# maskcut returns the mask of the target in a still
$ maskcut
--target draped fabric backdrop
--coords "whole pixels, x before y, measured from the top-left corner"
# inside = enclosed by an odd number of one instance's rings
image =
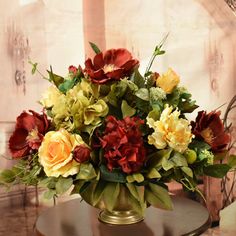
[[[40,71],[44,74],[47,68],[52,65],[55,73],[66,74],[68,65],[73,65],[83,64],[85,57],[94,55],[89,46],[89,41],[94,42],[102,49],[125,47],[131,51],[140,61],[143,72],[155,47],[168,32],[169,36],[165,43],[166,54],[155,61],[153,68],[162,73],[171,67],[181,76],[181,83],[186,85],[201,108],[210,111],[228,102],[236,92],[236,60],[235,56],[236,44],[236,17],[224,0],[167,0],[163,1],[159,0],[69,0],[65,1],[49,0],[14,0],[10,1],[0,0],[0,55],[1,59],[0,74],[0,86],[1,90],[0,109],[0,153],[7,156],[6,145],[9,133],[12,128],[15,118],[22,110],[31,108],[40,111],[36,101],[40,99],[40,94],[48,86],[47,82],[42,80],[39,75],[32,76],[28,58],[34,62],[38,62]],[[7,166],[7,160],[0,158],[0,168]],[[230,119],[235,123],[236,115],[231,113]],[[224,112],[226,105],[221,108]],[[195,112],[191,117],[195,118]],[[208,191],[208,195],[213,194]]]

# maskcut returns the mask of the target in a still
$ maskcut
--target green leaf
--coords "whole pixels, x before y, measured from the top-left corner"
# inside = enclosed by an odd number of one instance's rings
[[[137,97],[145,101],[149,101],[149,90],[146,88],[140,88],[135,94]]]
[[[73,183],[73,179],[71,178],[66,178],[60,177],[57,182],[55,188],[56,186],[56,193],[61,194],[65,193],[72,185]]]
[[[189,146],[190,149],[194,149],[198,154],[203,150],[209,150],[211,149],[210,145],[209,145],[206,143],[202,141],[199,141],[195,140],[191,142]]]
[[[75,181],[73,190],[72,190],[71,194],[80,194],[80,192],[82,188],[86,182],[82,180],[83,181]]]
[[[101,53],[101,51],[96,44],[95,44],[91,42],[89,42],[90,45],[94,52],[97,54]]]
[[[51,189],[47,190],[49,191],[44,192],[43,197],[48,200],[52,199],[55,195],[56,197],[56,191]]]
[[[152,86],[153,88],[155,83],[156,83],[156,79],[155,81],[154,76],[150,76],[145,80],[147,80],[146,85],[146,86],[149,90]],[[153,74],[150,72],[148,72],[147,75],[145,73],[145,77],[149,75],[149,74]]]
[[[146,203],[143,201],[138,201],[133,195],[129,194],[128,197],[128,199],[127,199],[129,203],[132,207],[132,209],[138,213],[138,214],[143,215],[144,215],[144,212],[146,208]]]
[[[188,176],[192,178],[193,178],[193,172],[191,168],[184,166],[180,168],[182,169],[181,170]]]
[[[171,156],[171,161],[173,162],[175,166],[180,167],[184,166],[188,166],[188,164],[186,158],[181,154],[177,152],[175,152],[173,156],[172,158]]]
[[[64,82],[64,78],[58,75],[53,73],[52,71],[52,67],[50,72],[48,69],[47,71],[49,75],[50,81],[54,81],[53,82],[57,87],[62,83]]]
[[[148,113],[148,118],[152,118],[153,119],[156,121],[157,120],[159,120],[161,112],[160,109],[154,108],[156,109],[154,109]]]
[[[215,165],[210,165],[208,166],[203,169],[204,173],[205,174],[212,177],[219,178],[223,178],[231,168],[232,167],[226,164],[213,164]]]
[[[93,206],[97,206],[96,205],[100,200],[101,199],[107,184],[107,182],[100,180],[97,184],[93,193],[93,199],[92,197],[93,205]]]
[[[136,69],[133,76],[133,81],[138,87],[139,88],[144,88],[145,86],[145,80],[139,72],[138,69]]]
[[[13,171],[9,169],[5,169],[7,170],[2,170],[0,173],[0,183],[11,183],[15,181],[16,177],[14,171]]]
[[[33,63],[31,64],[32,66],[32,70],[31,71],[32,75],[34,75],[37,69],[37,67],[38,63]]]
[[[124,118],[128,116],[130,117],[134,115],[136,112],[136,110],[130,106],[128,104],[125,100],[122,100],[121,109],[123,117]]]
[[[73,88],[74,84],[75,86],[76,79],[75,77],[75,79],[65,80],[63,83],[59,84],[58,89],[63,93],[65,93],[72,88]]]
[[[165,171],[167,171],[173,168],[175,165],[173,162],[165,158],[164,158],[162,162],[162,166]]]
[[[132,175],[135,181],[138,181],[136,182],[140,183],[144,181],[144,176],[140,173],[136,173],[132,174]]]
[[[231,168],[235,168],[236,166],[236,155],[230,155],[228,159],[228,164]]]
[[[126,179],[128,183],[131,183],[135,181],[133,175],[127,175]]]
[[[161,178],[161,177],[160,173],[155,169],[157,168],[152,168],[148,173],[146,176],[151,179],[156,178]]]
[[[104,202],[105,205],[107,210],[111,212],[114,208],[115,205],[117,201],[118,196],[120,192],[120,184],[118,183],[111,183],[111,182],[107,184],[105,188],[103,196]]]
[[[153,206],[159,208],[167,210],[173,210],[172,201],[167,190],[164,188],[160,186],[150,183],[149,184],[149,188],[146,188],[145,191],[145,198],[149,204],[150,203]]]
[[[113,182],[126,183],[126,175],[118,169],[114,169],[111,171],[109,171],[105,165],[101,165],[100,167],[101,175],[101,179],[102,179],[109,182]]]
[[[55,177],[50,177],[46,178],[40,181],[39,183],[39,187],[45,187],[51,189],[55,189],[56,184],[57,180],[57,178]]]
[[[140,187],[133,184],[127,183],[126,185],[129,191],[133,196],[135,199],[141,202],[145,201],[144,200],[144,191],[143,187]]]
[[[150,169],[155,167],[159,167],[162,166],[162,163],[164,159],[169,159],[170,157],[171,152],[172,154],[172,149],[164,149],[159,151],[158,151],[148,156],[149,159],[148,160],[147,165]]]
[[[80,168],[79,172],[76,177],[77,181],[79,179],[86,180],[90,180],[94,178],[96,178],[97,175],[93,166],[91,163],[82,163],[80,164]]]

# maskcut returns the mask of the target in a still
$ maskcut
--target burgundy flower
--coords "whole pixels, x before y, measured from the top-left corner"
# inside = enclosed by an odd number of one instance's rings
[[[88,161],[90,159],[90,155],[91,151],[87,146],[83,145],[77,145],[73,151],[73,159],[80,163],[82,163]]]
[[[143,145],[143,140],[141,132],[139,128],[143,121],[136,117],[132,118],[128,117],[122,120],[116,120],[116,118],[112,116],[108,116],[106,120],[106,127],[102,137],[99,138],[101,146],[104,150],[104,156],[107,161],[107,166],[110,171],[114,168],[121,168],[123,172],[128,174],[133,173],[139,171],[143,164],[146,158],[146,151]]]
[[[38,150],[39,147],[43,139],[44,135],[47,131],[49,127],[49,121],[45,113],[41,115],[31,110],[30,109],[30,114],[24,111],[17,118],[15,129],[9,140],[9,148],[11,152],[13,158],[20,158],[25,156],[29,154],[33,150]]]
[[[94,57],[93,62],[90,58],[86,60],[85,65],[85,70],[88,74],[92,82],[99,84],[103,84],[109,81],[114,80],[120,80],[126,76],[129,76],[133,71],[135,67],[139,65],[139,61],[133,58],[130,52],[125,49],[119,48],[121,49],[112,49],[108,50],[103,53],[102,52],[98,54]]]
[[[195,122],[191,122],[193,134],[198,138],[203,140],[211,146],[212,150],[212,151],[217,152],[223,151],[226,147],[230,141],[230,135],[226,132],[225,131],[223,123],[221,119],[220,118],[220,111],[216,112],[217,111],[213,111],[208,114],[204,111],[199,111]]]

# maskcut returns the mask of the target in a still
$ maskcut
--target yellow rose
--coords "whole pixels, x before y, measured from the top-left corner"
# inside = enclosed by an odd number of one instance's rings
[[[64,96],[55,86],[51,86],[43,93],[42,98],[40,101],[41,104],[46,108],[50,108],[54,106],[60,96]]]
[[[169,68],[167,72],[159,77],[158,77],[156,81],[156,85],[163,89],[167,94],[170,94],[177,85],[179,84],[180,80],[178,75],[170,68]]]
[[[51,131],[46,134],[42,143],[39,149],[38,157],[39,155],[39,161],[44,168],[44,170],[47,176],[52,176],[56,177],[60,176],[66,177],[70,175],[73,175],[79,172],[80,164],[73,160],[73,156],[72,151],[76,146],[84,143],[80,135],[70,134],[66,129],[61,129],[58,131]]]
[[[167,145],[177,151],[183,153],[187,148],[192,139],[193,136],[191,132],[191,126],[189,125],[189,121],[185,119],[179,118],[180,112],[176,110],[172,113],[173,108],[168,106],[163,110],[159,121],[154,121],[154,119],[148,117],[147,119],[147,123],[149,127],[154,129],[154,132],[150,135],[148,137],[148,143],[155,146],[158,149],[162,149],[166,147]]]

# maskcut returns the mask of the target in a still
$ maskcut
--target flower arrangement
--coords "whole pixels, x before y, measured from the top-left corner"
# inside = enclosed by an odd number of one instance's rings
[[[79,192],[84,200],[96,207],[102,198],[105,208],[111,211],[115,208],[121,189],[128,191],[127,200],[137,212],[143,213],[146,207],[150,205],[164,209],[172,209],[172,204],[166,183],[173,180],[182,184],[185,190],[198,191],[197,186],[198,177],[205,175],[221,178],[230,170],[230,165],[217,162],[218,157],[228,155],[225,151],[230,139],[230,135],[224,128],[219,111],[199,111],[195,121],[191,121],[186,118],[186,113],[191,113],[198,107],[185,87],[179,86],[180,78],[171,67],[164,75],[151,71],[152,64],[156,56],[164,54],[162,43],[156,47],[145,73],[141,75],[138,69],[139,61],[133,57],[127,49],[112,49],[102,52],[95,44],[90,43],[96,54],[93,59],[87,58],[84,68],[70,65],[67,77],[62,77],[53,73],[52,69],[48,71],[50,86],[40,100],[43,110],[41,114],[31,110],[22,112],[17,118],[15,129],[9,140],[9,147],[13,160],[18,160],[12,169],[3,170],[0,175],[0,182],[6,184],[21,182],[27,185],[36,185],[43,186],[48,189],[44,196],[49,198],[63,193],[71,189],[71,194]],[[37,64],[35,63],[32,70],[34,74],[37,70]]]

